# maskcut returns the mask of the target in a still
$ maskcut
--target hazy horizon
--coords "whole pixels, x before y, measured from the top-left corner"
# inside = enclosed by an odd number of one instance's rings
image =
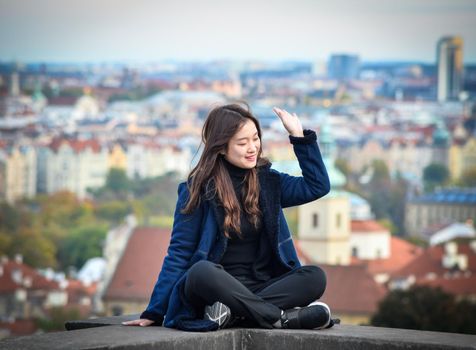
[[[292,3],[284,0],[254,2],[247,0],[238,3],[222,0],[205,0],[199,3],[183,1],[125,0],[121,2],[110,0],[84,0],[79,2],[70,0],[30,0],[26,1],[0,0],[0,61],[8,61],[64,63],[151,62],[176,61],[180,62],[233,61],[325,61],[334,53],[358,54],[363,62],[415,61],[430,64],[435,62],[437,40],[443,36],[458,35],[464,39],[464,63],[476,63],[476,1],[468,0],[402,0],[397,3],[390,1],[366,0],[358,2],[310,0],[296,0]]]

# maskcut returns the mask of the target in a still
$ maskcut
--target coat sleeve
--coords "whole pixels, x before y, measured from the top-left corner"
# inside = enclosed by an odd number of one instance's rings
[[[281,205],[283,208],[300,205],[307,203],[322,197],[330,192],[330,181],[317,142],[317,137],[315,131],[309,130],[304,130],[304,137],[297,137],[289,136],[299,163],[302,172],[302,176],[293,176],[274,170],[273,171],[279,174],[281,185]]]
[[[162,324],[168,305],[171,292],[176,282],[183,274],[188,269],[190,260],[198,244],[201,230],[201,225],[203,214],[203,204],[200,204],[192,214],[182,214],[181,210],[188,199],[189,193],[186,183],[184,182],[178,186],[178,198],[175,210],[173,227],[169,247],[165,258],[157,281],[153,289],[149,304],[145,311],[139,317],[152,320],[158,325]]]

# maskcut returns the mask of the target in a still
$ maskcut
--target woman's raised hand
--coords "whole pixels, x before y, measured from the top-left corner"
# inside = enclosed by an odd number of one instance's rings
[[[302,137],[304,136],[303,131],[303,129],[300,121],[296,113],[291,114],[285,110],[275,107],[274,106],[273,110],[281,120],[285,128],[289,133],[291,135],[297,137]]]
[[[122,325],[133,326],[140,326],[144,327],[152,325],[154,322],[154,321],[146,319],[138,319],[130,321],[122,322]]]

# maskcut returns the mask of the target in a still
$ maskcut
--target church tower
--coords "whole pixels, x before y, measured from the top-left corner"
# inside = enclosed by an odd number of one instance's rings
[[[348,194],[342,189],[346,181],[345,177],[334,165],[336,146],[328,124],[324,123],[318,136],[318,140],[326,168],[328,172],[331,184],[331,190],[329,194],[315,201],[302,205],[298,207],[298,238],[300,243],[300,247],[307,256],[317,263],[331,264],[336,265],[346,265],[350,264],[351,253],[350,248],[350,234],[351,230],[350,225],[351,220],[350,215],[350,199]]]

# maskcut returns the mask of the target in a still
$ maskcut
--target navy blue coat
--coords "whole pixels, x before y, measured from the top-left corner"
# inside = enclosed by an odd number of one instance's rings
[[[161,325],[165,318],[164,326],[186,330],[204,331],[217,329],[217,323],[198,319],[198,314],[185,298],[183,290],[188,269],[195,263],[201,260],[207,260],[218,263],[221,259],[226,249],[228,239],[222,234],[223,216],[214,199],[202,197],[199,205],[192,214],[184,214],[180,212],[189,197],[187,186],[184,181],[179,186],[170,245],[157,281],[153,290],[147,309],[141,314],[141,318],[154,320],[156,325]],[[262,214],[265,232],[269,237],[271,246],[283,269],[282,273],[300,266],[292,238],[283,213],[283,208],[305,204],[326,195],[330,189],[329,178],[316,141],[316,133],[311,130],[304,130],[304,137],[289,136],[299,163],[303,176],[297,177],[276,171],[268,165],[257,168],[260,187],[259,204]]]

